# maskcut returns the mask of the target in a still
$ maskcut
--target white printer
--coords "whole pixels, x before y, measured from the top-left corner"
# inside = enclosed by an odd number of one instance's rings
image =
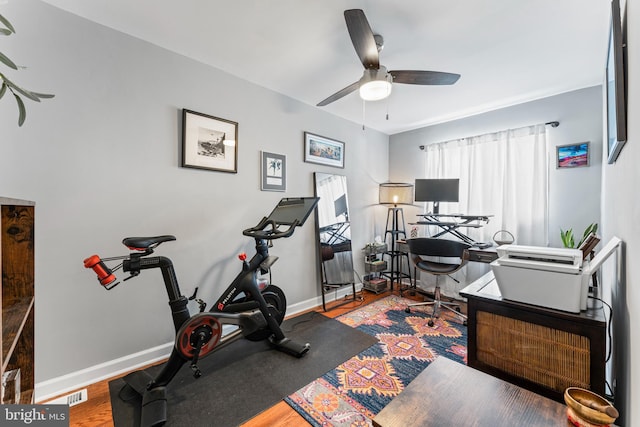
[[[583,252],[578,249],[557,248],[515,245],[504,245],[497,248],[499,258],[490,264],[502,297],[506,299],[576,313],[586,309],[589,284],[589,279],[622,242],[615,236],[591,261],[583,260]]]

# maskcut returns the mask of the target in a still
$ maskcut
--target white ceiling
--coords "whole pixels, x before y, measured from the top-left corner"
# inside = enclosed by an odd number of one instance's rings
[[[386,43],[379,62],[389,69],[411,69],[441,71],[462,74],[454,86],[422,86],[395,84],[389,100],[364,104],[355,92],[325,107],[316,107],[360,124],[388,134],[395,133],[602,83],[606,53],[610,0],[234,0],[43,0],[54,6],[200,61],[313,106],[325,98],[359,79],[363,70],[346,29],[343,10],[354,8],[363,9],[374,33],[382,34]]]

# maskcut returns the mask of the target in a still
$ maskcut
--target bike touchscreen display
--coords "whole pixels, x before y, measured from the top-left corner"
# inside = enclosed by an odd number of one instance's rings
[[[300,226],[303,225],[306,220],[317,204],[319,197],[304,197],[302,198],[283,198],[267,218],[274,221],[278,224],[291,225],[297,220]]]

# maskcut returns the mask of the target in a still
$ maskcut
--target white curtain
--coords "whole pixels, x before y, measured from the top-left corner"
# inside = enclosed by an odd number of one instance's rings
[[[460,203],[440,203],[440,213],[460,213],[478,215],[493,215],[488,224],[480,228],[468,228],[465,233],[477,241],[491,242],[496,232],[506,230],[513,234],[517,244],[544,246],[548,244],[548,166],[546,126],[542,124],[527,127],[429,145],[425,146],[425,178],[460,178]]]
[[[516,244],[543,246],[548,245],[548,172],[547,139],[545,124],[526,127],[428,145],[425,148],[425,178],[460,178],[459,203],[440,203],[440,213],[459,213],[473,215],[490,215],[489,222],[479,228],[460,228],[459,230],[478,242],[493,242],[494,235],[504,229],[514,236]],[[458,298],[460,290],[490,270],[488,264],[470,263],[451,277],[443,276],[439,282],[444,295]],[[436,284],[435,276],[420,274],[421,288],[430,289]],[[439,227],[429,226],[420,231],[425,235],[435,235],[443,230]],[[446,234],[441,237],[456,239],[452,235]],[[426,204],[425,213],[432,208]]]

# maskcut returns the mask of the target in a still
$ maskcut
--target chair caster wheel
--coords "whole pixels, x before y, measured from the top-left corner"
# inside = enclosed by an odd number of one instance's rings
[[[411,311],[409,307],[407,307],[406,309],[405,307],[405,312],[408,313],[412,312]]]
[[[433,320],[429,320],[428,322],[428,326],[431,327],[435,326],[434,325],[434,321]]]

